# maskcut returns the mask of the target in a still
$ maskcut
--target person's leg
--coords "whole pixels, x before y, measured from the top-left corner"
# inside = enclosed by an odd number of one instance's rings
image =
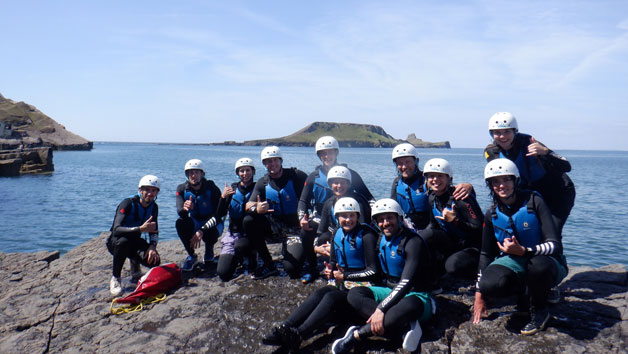
[[[347,296],[347,301],[352,308],[365,320],[369,318],[373,313],[377,307],[377,303],[373,291],[368,287],[357,287],[350,290]]]
[[[300,237],[296,236],[289,236],[282,246],[282,252],[283,258],[282,262],[285,270],[292,279],[296,278],[300,276],[301,270],[305,256],[305,250]]]
[[[178,218],[175,223],[176,230],[179,237],[188,255],[192,256],[196,255],[194,249],[191,247],[190,242],[195,232],[194,227],[194,221],[190,218]]]
[[[204,261],[212,262],[214,258],[214,245],[217,241],[220,236],[218,229],[215,227],[203,233],[203,239],[205,246]]]
[[[127,258],[130,252],[130,244],[129,240],[125,237],[117,237],[113,236],[111,242],[113,253],[113,262],[112,273],[113,277],[120,278],[122,269]]]
[[[522,286],[522,282],[513,270],[505,266],[497,264],[490,264],[482,273],[482,277],[479,284],[480,291],[483,295],[491,297],[504,297],[516,294],[523,291]]]
[[[243,227],[245,235],[253,249],[257,251],[265,266],[272,267],[274,266],[272,258],[265,242],[265,237],[272,234],[271,226],[264,215],[247,215],[243,220]]]
[[[445,269],[448,274],[465,279],[473,279],[477,273],[477,269],[479,260],[479,250],[475,248],[466,248],[456,252],[447,258],[445,262]]]
[[[346,300],[347,296],[347,292],[345,291],[339,290],[334,287],[325,287],[321,289],[332,288],[325,292],[323,296],[318,303],[298,328],[299,334],[304,338],[308,337],[324,324],[333,319],[334,314],[338,313],[340,308],[349,306]],[[340,321],[340,318],[335,318],[335,320]]]

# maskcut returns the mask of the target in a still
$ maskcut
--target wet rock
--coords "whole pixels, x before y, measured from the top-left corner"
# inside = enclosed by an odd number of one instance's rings
[[[57,352],[135,353],[139,352],[168,353],[184,352],[205,353],[273,353],[277,348],[260,344],[261,337],[274,325],[279,324],[312,291],[324,284],[321,280],[306,286],[283,275],[256,282],[244,275],[224,284],[215,274],[215,264],[198,268],[191,274],[185,274],[182,287],[169,294],[165,301],[147,306],[143,311],[118,315],[111,315],[108,285],[111,269],[111,257],[104,247],[105,233],[59,257],[59,252],[42,252],[27,254],[0,254],[0,353]],[[570,268],[570,274],[560,287],[565,299],[551,309],[552,317],[546,330],[534,336],[521,336],[518,331],[527,320],[526,316],[514,314],[514,304],[508,301],[490,303],[489,317],[477,326],[470,323],[473,292],[472,284],[444,279],[445,293],[437,296],[439,312],[434,319],[423,325],[424,334],[423,353],[625,353],[628,330],[628,294],[625,265],[612,265],[600,268],[580,267]],[[327,353],[334,339],[344,334],[344,328],[335,327],[308,340],[302,346],[303,353]],[[159,248],[163,263],[176,262],[180,264],[186,255],[178,239],[160,243]],[[402,352],[395,343],[374,338],[366,343],[366,350],[371,353]],[[125,294],[133,291],[128,263],[123,271]],[[271,245],[272,252],[278,260],[279,245]]]

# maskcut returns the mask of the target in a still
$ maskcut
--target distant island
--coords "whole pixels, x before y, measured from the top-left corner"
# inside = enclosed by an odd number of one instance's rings
[[[449,141],[439,142],[429,142],[416,138],[414,133],[410,134],[406,139],[397,139],[388,134],[382,127],[374,125],[349,123],[315,122],[290,135],[277,138],[243,141],[245,142],[226,141],[219,143],[211,143],[211,145],[233,145],[256,146],[265,146],[269,145],[288,146],[309,147],[314,146],[318,138],[329,135],[334,136],[338,141],[341,147],[393,147],[398,144],[406,142],[420,148],[451,148]]]

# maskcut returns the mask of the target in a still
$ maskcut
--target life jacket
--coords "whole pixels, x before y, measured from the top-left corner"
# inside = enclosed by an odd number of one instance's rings
[[[314,183],[312,188],[312,192],[314,197],[314,205],[322,208],[322,206],[328,198],[330,198],[333,194],[332,190],[329,187],[327,181],[327,177],[323,170],[321,166],[317,167],[318,176],[314,179]]]
[[[126,227],[137,227],[142,225],[145,221],[149,219],[152,214],[155,203],[151,202],[147,207],[143,207],[140,203],[140,197],[136,195],[133,195],[126,198],[131,200],[130,207],[130,211],[123,213],[127,215],[121,224],[121,226]]]
[[[539,244],[541,239],[541,228],[534,207],[533,200],[531,193],[541,196],[536,192],[528,192],[518,196],[519,209],[511,216],[504,214],[498,207],[494,205],[491,210],[491,216],[496,240],[501,243],[507,238],[515,236],[520,244],[525,247],[533,247]]]
[[[212,204],[212,193],[210,188],[201,189],[202,193],[198,194],[193,193],[190,189],[186,188],[184,192],[183,198],[186,202],[191,196],[194,203],[194,208],[189,211],[189,216],[194,219],[201,220],[207,219],[216,212],[216,206]]]
[[[289,180],[285,186],[285,187],[278,191],[270,185],[270,181],[265,187],[266,200],[269,202],[270,206],[274,211],[273,215],[279,216],[282,215],[290,215],[297,214],[298,198],[292,180]]]
[[[524,185],[529,185],[542,179],[545,175],[546,171],[537,157],[531,156],[526,156],[527,152],[527,147],[530,143],[530,135],[518,133],[515,137],[519,146],[516,157],[513,161],[518,168],[522,184]],[[507,158],[512,159],[505,154],[500,148],[499,156],[502,158]]]
[[[369,226],[365,224],[359,224],[347,234],[342,228],[339,227],[336,232],[333,239],[337,262],[342,268],[349,269],[362,269],[366,267],[363,245],[363,236],[365,232],[370,230]]]
[[[388,241],[385,236],[382,235],[379,246],[379,252],[378,256],[384,273],[388,278],[392,277],[393,278],[400,279],[405,263],[405,258],[404,251],[405,245],[410,235],[406,233],[400,233]]]
[[[455,225],[452,223],[448,223],[436,217],[442,217],[443,215],[442,210],[439,209],[436,199],[437,199],[436,195],[432,193],[429,196],[430,205],[432,206],[432,213],[434,218],[443,230],[447,233],[451,235],[455,236],[459,238],[466,238],[467,234]],[[451,208],[455,205],[455,199],[451,193],[445,206]]]
[[[402,178],[398,178],[396,189],[396,200],[400,205],[406,216],[411,214],[429,212],[428,194],[425,192],[424,179],[421,175],[410,185],[404,182]]]
[[[235,219],[243,219],[245,215],[245,206],[249,199],[252,192],[252,190],[245,194],[238,187],[236,184],[235,189],[235,194],[233,194],[228,210],[230,218]]]

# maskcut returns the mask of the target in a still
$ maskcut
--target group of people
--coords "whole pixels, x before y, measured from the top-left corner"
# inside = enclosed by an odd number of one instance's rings
[[[453,170],[449,162],[441,158],[429,159],[420,170],[417,149],[408,143],[397,145],[391,154],[398,175],[393,182],[390,197],[376,201],[357,172],[338,162],[339,143],[329,135],[318,139],[315,148],[321,163],[308,175],[296,168],[283,166],[282,154],[278,146],[265,146],[260,155],[266,174],[254,182],[255,166],[250,158],[238,159],[234,170],[239,179],[221,191],[212,180],[206,179],[202,161],[194,158],[185,164],[186,182],[176,187],[177,215],[176,230],[188,255],[182,266],[183,271],[192,271],[199,260],[195,250],[204,243],[203,263],[214,262],[214,245],[221,236],[222,245],[216,270],[219,277],[225,282],[247,271],[253,279],[263,279],[280,273],[267,247],[267,241],[282,242],[282,267],[289,276],[307,284],[322,276],[328,279],[327,285],[314,291],[286,320],[263,337],[262,342],[296,351],[304,340],[332,323],[349,325],[347,333],[332,344],[332,353],[347,353],[363,339],[373,336],[383,336],[400,341],[403,348],[411,352],[420,348],[422,332],[420,323],[436,314],[435,295],[441,292],[440,279],[444,274],[467,279],[477,278],[472,321],[478,324],[486,314],[486,299],[516,295],[518,308],[529,312],[530,320],[520,331],[526,336],[543,330],[550,316],[548,303],[560,299],[555,286],[567,275],[567,263],[562,251],[562,229],[575,201],[575,188],[566,173],[571,169],[569,162],[530,136],[519,132],[516,118],[508,112],[498,112],[490,118],[488,127],[493,143],[486,147],[484,176],[493,204],[483,215],[471,183],[453,184]],[[113,275],[110,282],[111,295],[121,294],[120,276],[125,259],[130,259],[132,278],[141,276],[141,265],[151,267],[159,264],[156,196],[160,190],[159,178],[148,174],[139,181],[138,194],[124,199],[117,209],[107,246],[113,257]],[[223,234],[224,222],[228,217],[228,228]]]

